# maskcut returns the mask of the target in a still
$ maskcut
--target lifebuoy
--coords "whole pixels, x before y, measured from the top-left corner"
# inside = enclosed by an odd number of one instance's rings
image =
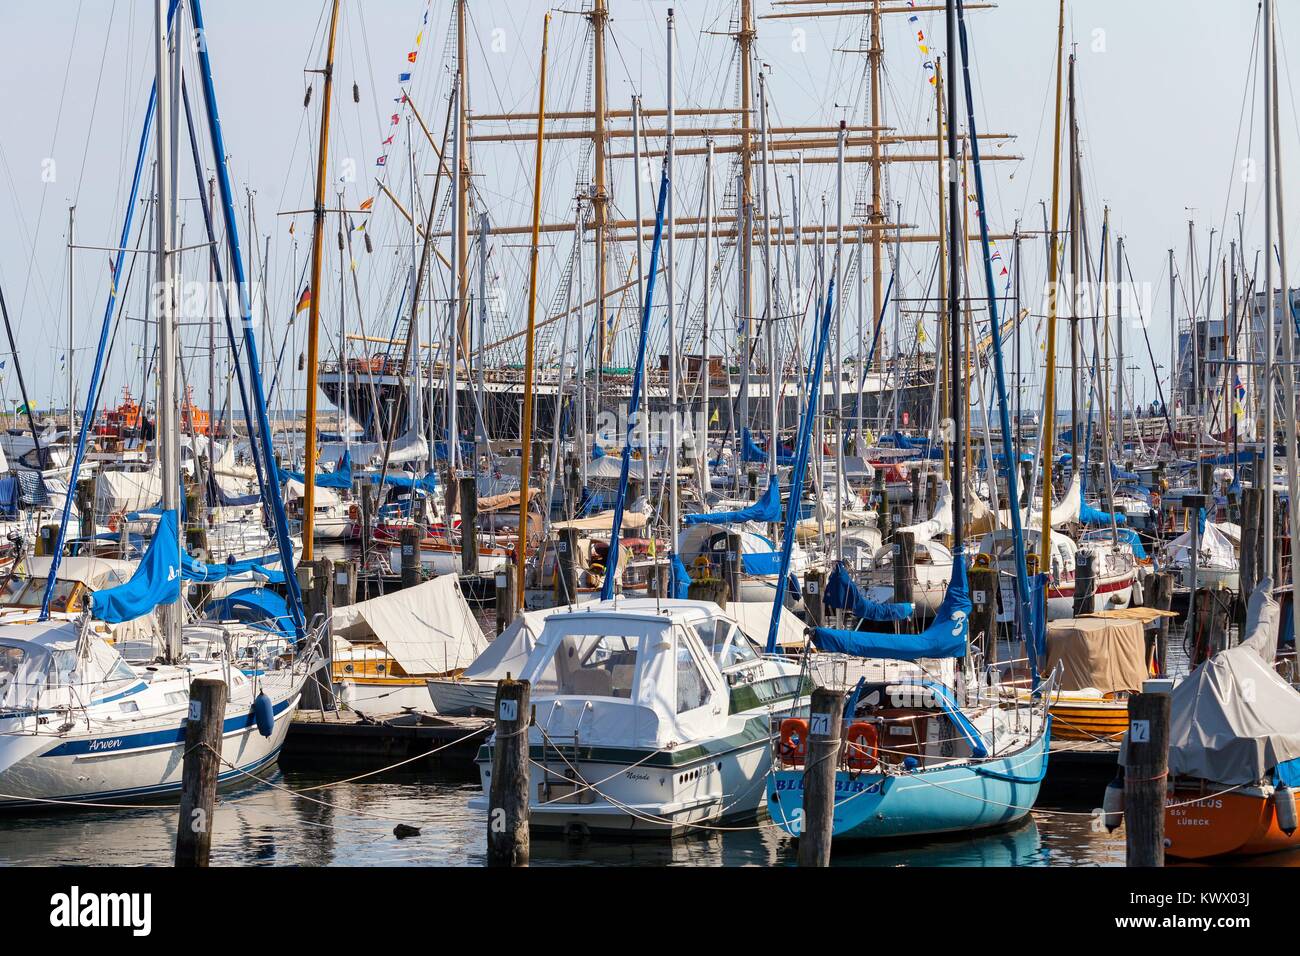
[[[120,522],[123,516],[122,512],[114,512],[109,515],[108,526],[111,532],[117,532],[120,526]]]
[[[852,724],[849,729],[846,740],[845,759],[846,766],[851,770],[866,771],[874,769],[878,764],[878,734],[874,724],[860,721]]]
[[[802,765],[806,759],[808,743],[809,727],[808,721],[802,718],[790,717],[782,720],[780,727],[779,755],[784,762],[795,765]]]
[[[348,511],[350,520],[355,521],[360,521],[360,510],[357,504],[351,504]]]

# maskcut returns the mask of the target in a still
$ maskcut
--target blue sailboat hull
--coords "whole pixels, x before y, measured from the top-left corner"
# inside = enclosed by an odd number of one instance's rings
[[[1047,765],[1047,733],[1042,733],[1032,744],[1003,758],[953,765],[942,765],[900,774],[837,772],[832,836],[846,840],[899,838],[990,828],[1011,824],[1025,817],[1036,802]],[[778,825],[796,837],[802,819],[803,769],[775,770],[768,779],[768,813]]]

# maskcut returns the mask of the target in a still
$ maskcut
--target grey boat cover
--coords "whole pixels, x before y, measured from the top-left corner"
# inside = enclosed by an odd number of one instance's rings
[[[1269,778],[1291,780],[1296,768],[1286,765],[1300,756],[1300,695],[1274,669],[1280,613],[1278,604],[1271,596],[1271,580],[1262,580],[1250,598],[1245,639],[1238,645],[1214,655],[1176,686],[1172,694],[1169,773],[1230,785],[1250,784]]]

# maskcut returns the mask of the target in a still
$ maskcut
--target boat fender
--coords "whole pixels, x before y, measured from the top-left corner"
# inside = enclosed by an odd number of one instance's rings
[[[863,771],[873,770],[878,764],[878,733],[874,724],[858,721],[850,726],[846,737],[845,764],[850,770]]]
[[[808,721],[802,718],[790,717],[782,720],[780,726],[779,755],[783,762],[795,765],[802,765],[807,755],[809,728]]]
[[[253,702],[252,708],[255,723],[260,734],[268,739],[272,734],[274,727],[274,718],[272,702],[265,692],[259,692]]]
[[[1108,832],[1112,832],[1122,824],[1124,815],[1124,784],[1121,775],[1117,775],[1106,787],[1103,798],[1101,815],[1102,821]]]
[[[1281,782],[1275,790],[1274,795],[1275,811],[1278,826],[1286,836],[1290,837],[1297,830],[1297,822],[1294,792],[1285,782]]]

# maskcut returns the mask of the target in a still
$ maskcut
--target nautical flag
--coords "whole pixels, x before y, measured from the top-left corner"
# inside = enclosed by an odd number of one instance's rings
[[[412,76],[411,72],[404,72],[399,74],[399,83],[405,83],[410,81]]]
[[[289,235],[293,235],[295,231],[295,222],[291,221],[288,232],[289,232]]]
[[[415,44],[417,48],[421,45],[422,41],[422,31],[417,33]]]
[[[391,115],[391,125],[396,125],[400,122],[400,118],[399,114],[395,113]]]
[[[361,210],[368,210],[373,207],[374,199],[373,197],[369,197],[361,202],[360,207]]]
[[[718,424],[720,419],[719,412],[718,408],[715,407],[709,420],[709,424]]]
[[[29,408],[26,403],[22,403],[17,406],[15,410],[15,414],[23,415],[29,413]]]
[[[1234,376],[1235,390],[1236,395],[1239,400],[1244,400],[1247,391],[1239,376]]]
[[[381,145],[389,145],[393,143],[394,137],[395,136],[391,135],[389,137],[382,141]]]
[[[376,166],[382,167],[385,166],[387,157],[385,155],[377,158],[376,162]]]
[[[310,286],[306,286],[300,296],[295,308],[295,314],[301,313],[305,309],[309,307],[311,303],[311,291]]]
[[[412,51],[407,54],[408,63],[415,63],[418,55],[418,51]]]

